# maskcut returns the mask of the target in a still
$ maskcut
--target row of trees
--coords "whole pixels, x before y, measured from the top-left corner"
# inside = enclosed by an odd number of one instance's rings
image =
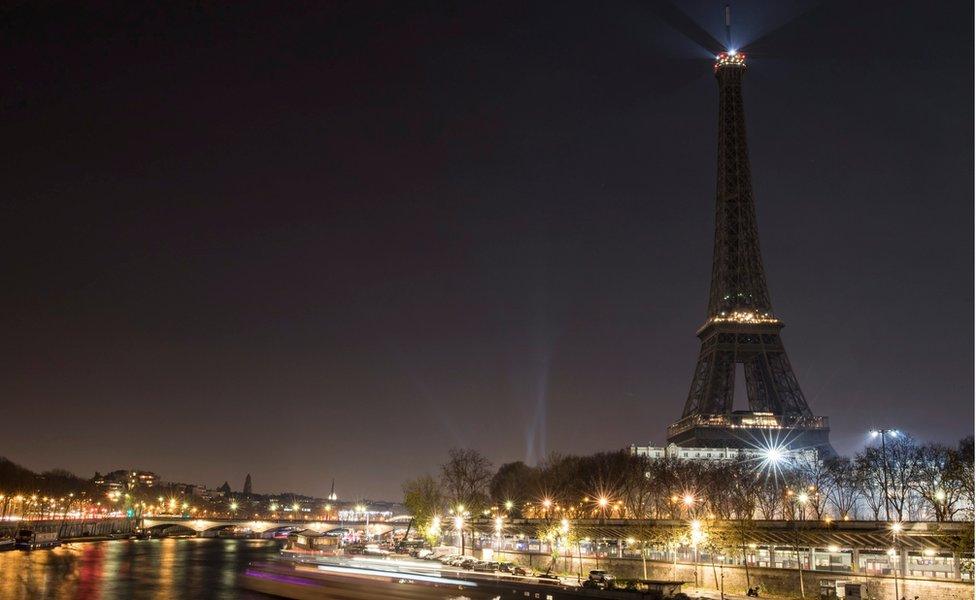
[[[28,469],[4,457],[0,457],[0,494],[8,495],[19,492],[49,496],[65,496],[72,492],[76,494],[87,493],[93,496],[97,494],[98,489],[90,480],[81,478],[64,469],[54,469],[39,473]]]
[[[901,435],[887,443],[885,452],[871,446],[853,457],[806,460],[790,459],[783,460],[699,461],[639,457],[625,451],[579,456],[552,455],[540,466],[531,467],[521,462],[506,463],[496,470],[486,458],[474,450],[453,449],[437,476],[426,475],[404,483],[404,502],[423,527],[434,518],[461,512],[474,516],[497,515],[556,518],[612,517],[646,519],[702,518],[735,520],[758,519],[885,519],[889,513],[891,520],[972,520],[974,500],[973,477],[973,437],[965,438],[955,448],[938,444],[918,444],[909,436]]]

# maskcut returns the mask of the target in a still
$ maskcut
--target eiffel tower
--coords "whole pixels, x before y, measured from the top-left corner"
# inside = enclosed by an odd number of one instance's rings
[[[719,89],[718,165],[713,260],[707,319],[697,333],[702,345],[681,419],[668,427],[668,442],[685,447],[755,447],[816,448],[824,454],[835,454],[828,441],[829,428],[827,418],[814,416],[805,399],[789,361],[780,334],[783,324],[773,313],[761,256],[751,180],[742,95],[742,80],[746,68],[744,54],[732,51],[718,55],[714,67]],[[733,411],[736,367],[742,365],[749,411]]]

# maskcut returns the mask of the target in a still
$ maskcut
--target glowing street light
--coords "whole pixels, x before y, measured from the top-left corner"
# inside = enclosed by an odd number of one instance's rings
[[[463,529],[464,523],[464,519],[462,515],[458,514],[453,519],[454,523],[454,527],[455,531],[459,533],[461,544],[461,555],[463,556],[465,552],[464,532]]]
[[[514,505],[513,501],[509,500],[506,500],[504,504],[505,509],[506,511],[510,511],[513,509]]]
[[[695,497],[691,494],[685,494],[682,499],[683,504],[687,507],[691,507],[694,503],[695,501]]]
[[[690,522],[690,538],[691,544],[694,550],[694,564],[696,585],[697,587],[698,581],[699,544],[704,540],[705,535],[702,529],[701,521],[695,519]]]
[[[441,527],[441,518],[438,516],[434,516],[431,521],[428,527],[428,531],[430,535],[436,535],[440,533]]]

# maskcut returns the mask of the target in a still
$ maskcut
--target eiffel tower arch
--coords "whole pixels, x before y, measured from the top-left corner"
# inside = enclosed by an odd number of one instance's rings
[[[742,95],[742,83],[745,67],[745,54],[730,52],[718,55],[714,68],[719,90],[718,161],[713,260],[706,321],[698,331],[701,347],[681,419],[668,427],[668,442],[687,447],[758,447],[817,448],[823,455],[835,454],[828,440],[829,429],[827,418],[814,416],[803,394],[786,353],[780,334],[784,324],[774,316],[761,256],[752,187]],[[736,370],[742,364],[749,410],[733,411]]]

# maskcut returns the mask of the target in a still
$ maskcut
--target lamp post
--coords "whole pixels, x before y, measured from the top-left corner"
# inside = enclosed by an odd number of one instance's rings
[[[699,587],[698,567],[699,559],[699,544],[704,538],[700,521],[696,519],[691,521],[690,525],[691,533],[691,542],[694,552],[695,587]]]
[[[369,540],[369,514],[367,505],[359,504],[356,508],[358,512],[364,513],[365,517],[365,525],[364,536],[367,543]]]
[[[893,534],[894,546],[889,552],[889,556],[893,558],[895,562],[895,575],[894,579],[895,593],[896,600],[899,598],[899,578],[901,574],[901,554],[898,545],[898,535],[902,530],[903,526],[899,521],[891,524],[890,528]]]
[[[871,431],[872,438],[881,435],[881,440],[883,467],[882,466],[883,476],[883,487],[886,521],[891,521],[889,508],[890,498],[888,488],[888,464],[886,451],[885,436],[889,434],[895,437],[898,435],[898,430],[892,429],[878,429]]]
[[[800,508],[800,520],[805,520],[805,508],[809,500],[809,495],[805,492],[800,492],[797,496],[797,503]]]
[[[461,544],[461,555],[464,556],[465,554],[465,547],[463,530],[464,520],[463,516],[461,514],[457,514],[454,518],[454,526],[455,530],[459,533]]]

